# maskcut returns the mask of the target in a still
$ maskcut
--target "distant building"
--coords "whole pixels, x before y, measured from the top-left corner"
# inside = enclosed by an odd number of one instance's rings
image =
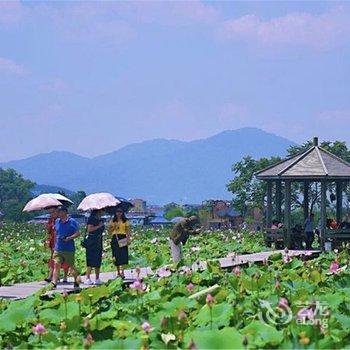
[[[147,202],[142,199],[132,199],[131,202],[133,205],[134,206],[131,211],[135,213],[146,213],[147,211]]]
[[[164,210],[163,206],[155,205],[148,205],[147,207],[147,211],[151,214],[149,215],[162,216],[164,215]]]
[[[149,220],[148,216],[144,215],[140,215],[129,213],[126,215],[128,219],[130,224],[133,226],[143,226],[147,224]]]
[[[223,229],[236,228],[243,223],[244,219],[242,215],[232,207],[230,201],[222,200],[209,200],[202,203],[202,210],[207,211],[207,215],[206,222],[203,224],[209,229]]]

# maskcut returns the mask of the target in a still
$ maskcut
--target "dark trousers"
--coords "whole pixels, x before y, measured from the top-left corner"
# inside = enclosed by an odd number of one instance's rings
[[[312,244],[314,240],[314,232],[305,232],[306,236],[306,249],[311,250],[312,248]]]
[[[115,266],[120,266],[127,265],[128,263],[129,257],[128,246],[120,247],[119,247],[117,238],[114,234],[111,242],[112,254]],[[127,236],[123,235],[118,235],[118,239],[123,239]]]

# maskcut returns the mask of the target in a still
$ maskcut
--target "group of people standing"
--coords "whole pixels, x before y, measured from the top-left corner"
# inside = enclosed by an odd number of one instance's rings
[[[45,281],[52,283],[53,288],[56,288],[58,282],[61,268],[64,272],[63,283],[67,283],[67,278],[69,268],[74,278],[74,286],[79,287],[79,272],[75,265],[75,254],[76,246],[74,240],[80,236],[79,225],[73,218],[69,217],[67,208],[63,206],[56,208],[50,208],[50,218],[47,226],[48,232],[48,238],[45,245],[50,249],[51,253],[48,265],[49,269],[49,274]],[[103,246],[103,233],[105,230],[105,225],[102,217],[105,211],[101,210],[93,210],[89,216],[85,233],[81,243],[86,251],[86,279],[85,284],[89,285],[94,284],[98,285],[102,283],[100,279],[100,269],[102,264]],[[117,269],[118,276],[124,278],[124,266],[128,264],[129,256],[128,247],[130,243],[131,235],[131,227],[124,213],[121,209],[117,209],[114,216],[107,224],[107,230],[111,237],[111,248],[114,263]],[[91,274],[93,268],[95,271],[95,281],[91,281]]]

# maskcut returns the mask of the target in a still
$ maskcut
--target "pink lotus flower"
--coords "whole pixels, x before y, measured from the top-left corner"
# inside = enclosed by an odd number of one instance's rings
[[[339,263],[335,260],[336,261],[332,261],[330,265],[330,272],[332,273],[336,273],[338,271],[339,267]]]
[[[197,347],[193,340],[194,339],[191,339],[189,345],[188,346],[189,350],[197,350]]]
[[[157,275],[162,278],[163,277],[168,277],[172,274],[171,271],[166,268],[162,267],[163,268],[159,268],[157,271]]]
[[[88,348],[89,347],[91,346],[93,342],[93,338],[91,334],[89,333],[85,339],[84,342],[84,347]]]
[[[214,297],[210,294],[207,294],[206,301],[206,303],[209,307],[213,307],[211,306],[213,305],[215,301]]]
[[[137,280],[134,281],[130,286],[130,288],[138,291],[143,292],[145,288],[145,286],[141,281],[137,279]]]
[[[182,269],[183,272],[188,276],[190,276],[192,273],[192,271],[190,267],[186,266],[185,265]]]
[[[240,276],[241,274],[241,270],[239,266],[236,266],[232,271],[236,276]]]
[[[45,327],[45,326],[40,323],[36,324],[38,325],[32,327],[32,331],[34,334],[41,335],[47,333],[47,331]]]
[[[191,294],[194,290],[194,285],[191,283],[189,283],[186,287],[186,288]]]
[[[137,276],[137,279],[141,278],[140,277],[141,271],[141,269],[138,265],[135,269],[135,272]]]
[[[83,327],[87,329],[91,328],[90,327],[90,322],[89,318],[85,318],[83,323]]]
[[[279,301],[278,306],[282,308],[290,306],[289,305],[288,299],[287,299],[283,297],[281,297]]]
[[[187,317],[186,313],[182,310],[181,309],[178,315],[178,319],[179,321],[183,321],[187,319]]]
[[[279,280],[276,280],[275,285],[275,289],[280,289],[281,287]]]
[[[147,322],[143,322],[143,325],[142,323],[141,327],[146,333],[150,333],[154,328],[152,328],[150,324]]]

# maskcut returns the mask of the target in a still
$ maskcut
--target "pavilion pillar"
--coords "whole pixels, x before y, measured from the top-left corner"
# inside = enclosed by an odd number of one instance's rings
[[[280,223],[282,220],[282,189],[281,180],[277,180],[276,183],[276,197],[275,195],[276,204],[275,202],[276,208],[276,218]]]
[[[309,188],[310,184],[309,181],[304,181],[304,196],[303,205],[304,219],[304,223],[306,220],[309,216]]]
[[[326,228],[327,215],[326,210],[326,205],[327,197],[326,199],[327,184],[326,180],[322,180],[321,183],[321,208],[320,227],[320,243],[321,249],[323,252],[325,248],[324,246],[325,242]]]
[[[342,221],[343,217],[342,213],[343,209],[342,210],[343,198],[343,184],[341,181],[337,181],[336,184],[336,219],[338,226]]]
[[[284,221],[284,225],[286,232],[286,241],[285,243],[288,248],[291,246],[291,180],[286,180],[285,183],[285,202]]]
[[[270,180],[268,181],[267,182],[267,198],[266,217],[266,226],[267,228],[271,228],[272,222],[272,181]]]

